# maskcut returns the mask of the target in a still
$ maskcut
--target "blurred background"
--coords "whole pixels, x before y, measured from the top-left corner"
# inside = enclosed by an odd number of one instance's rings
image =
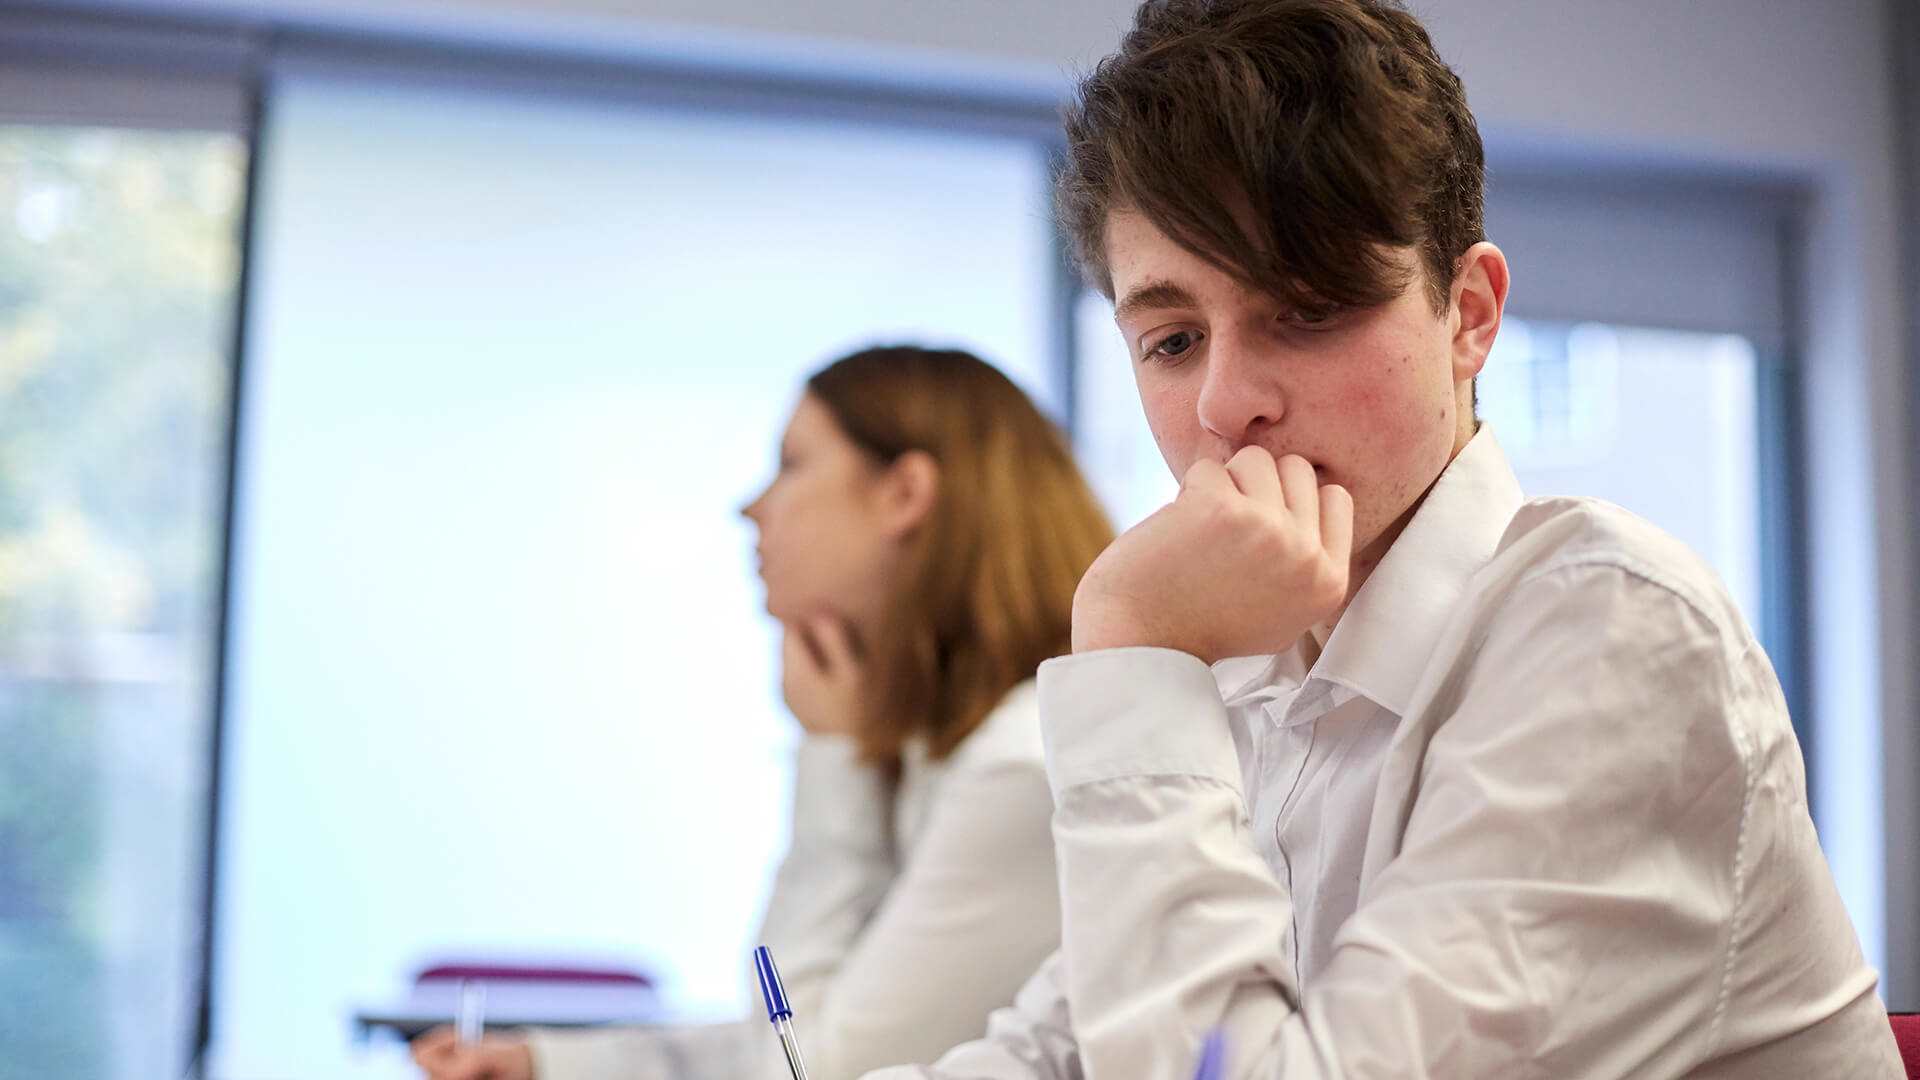
[[[354,1039],[355,1011],[403,991],[420,964],[447,953],[591,957],[649,971],[676,1015],[720,1015],[738,1006],[740,960],[784,836],[792,724],[778,704],[776,650],[736,511],[771,472],[779,427],[805,373],[853,346],[904,340],[969,347],[996,361],[1065,426],[1119,524],[1137,521],[1173,489],[1142,424],[1109,306],[1063,264],[1046,192],[1070,76],[1115,46],[1130,0],[258,0],[0,4],[0,1078],[299,1078],[411,1076],[398,1044]],[[1920,14],[1910,1],[1420,0],[1414,4],[1465,81],[1489,148],[1489,232],[1515,268],[1508,322],[1481,385],[1482,405],[1533,494],[1597,494],[1651,517],[1722,571],[1780,670],[1806,750],[1816,825],[1890,1004],[1920,1007],[1920,684],[1919,379]]]

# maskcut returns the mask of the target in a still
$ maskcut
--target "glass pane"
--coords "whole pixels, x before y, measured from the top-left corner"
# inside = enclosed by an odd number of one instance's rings
[[[1480,413],[1499,436],[1528,496],[1579,495],[1600,497],[1634,511],[1688,544],[1720,573],[1751,624],[1761,626],[1762,585],[1757,365],[1754,347],[1740,336],[1606,325],[1543,323],[1508,317],[1479,381]]]
[[[82,1078],[170,1076],[185,1066],[199,974],[210,758],[210,683],[215,641],[231,329],[244,143],[225,135],[0,125],[0,747],[0,1076]]]
[[[294,79],[277,96],[261,172],[253,332],[239,501],[217,979],[216,1074],[240,1077],[414,1076],[403,1052],[384,1040],[356,1051],[348,1022],[357,1007],[392,1003],[428,956],[605,956],[655,973],[676,1007],[735,1010],[772,859],[783,849],[792,723],[778,704],[773,627],[765,618],[740,508],[771,473],[779,431],[805,372],[851,346],[897,338],[965,344],[1000,362],[1032,392],[1046,389],[1051,264],[1043,152],[1028,142],[927,132]]]

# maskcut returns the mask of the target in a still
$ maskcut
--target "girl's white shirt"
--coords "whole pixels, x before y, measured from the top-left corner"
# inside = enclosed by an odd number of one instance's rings
[[[778,872],[758,941],[772,948],[795,1014],[794,1027],[813,1080],[842,1080],[882,1065],[933,1061],[942,1051],[983,1034],[990,1011],[1011,1001],[1017,989],[1059,942],[1060,912],[1050,822],[1053,805],[1045,773],[1034,683],[1016,686],[946,760],[931,761],[918,741],[906,746],[897,783],[860,762],[850,737],[809,736],[797,750],[791,846]],[[535,1030],[528,1034],[538,1080],[778,1077],[787,1071],[779,1044],[764,1015],[756,1012],[741,1022],[690,1027]]]

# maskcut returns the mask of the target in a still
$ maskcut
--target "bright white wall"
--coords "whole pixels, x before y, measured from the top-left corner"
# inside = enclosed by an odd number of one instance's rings
[[[1895,112],[1886,57],[1888,14],[1882,0],[1688,0],[1414,0],[1445,54],[1463,74],[1483,129],[1496,146],[1616,153],[1721,169],[1761,168],[1805,182],[1813,192],[1802,272],[1808,396],[1814,703],[1826,736],[1814,778],[1823,821],[1857,823],[1886,814],[1888,851],[1910,852],[1920,840],[1920,794],[1908,779],[1920,766],[1920,653],[1903,601],[1914,593],[1912,477],[1905,459],[1903,307],[1915,290],[1899,277]],[[255,12],[335,24],[361,21],[590,46],[783,62],[798,67],[856,65],[879,77],[1014,81],[1057,92],[1068,70],[1108,52],[1132,9],[1130,0],[310,0],[134,0],[135,6]],[[1920,1002],[1920,931],[1909,918],[1888,920],[1870,893],[1898,912],[1920,909],[1920,871],[1909,859],[1891,866],[1887,894],[1873,887],[1881,852],[1837,850],[1833,857],[1873,952],[1884,937],[1890,999],[1910,1007]]]

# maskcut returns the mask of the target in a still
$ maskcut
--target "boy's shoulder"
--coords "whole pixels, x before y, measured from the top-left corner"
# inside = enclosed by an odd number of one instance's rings
[[[1584,746],[1601,729],[1625,758],[1649,765],[1646,769],[1595,768],[1592,779],[1610,784],[1630,774],[1655,787],[1674,777],[1651,764],[1680,755],[1697,764],[1717,761],[1743,770],[1758,762],[1791,768],[1774,750],[1792,745],[1791,727],[1771,664],[1715,571],[1685,544],[1625,508],[1593,498],[1542,498],[1528,501],[1514,514],[1492,557],[1482,566],[1424,675],[1412,710],[1426,719],[1403,727],[1407,746],[1424,746],[1427,739],[1512,745],[1516,710],[1528,716],[1534,732],[1569,746]],[[1475,697],[1494,708],[1466,708]]]
[[[1492,593],[1515,593],[1558,576],[1588,580],[1613,578],[1629,594],[1665,593],[1676,599],[1727,636],[1742,639],[1750,636],[1748,625],[1718,573],[1693,549],[1647,520],[1616,504],[1590,497],[1547,497],[1528,500],[1514,515],[1479,578],[1483,588]]]

